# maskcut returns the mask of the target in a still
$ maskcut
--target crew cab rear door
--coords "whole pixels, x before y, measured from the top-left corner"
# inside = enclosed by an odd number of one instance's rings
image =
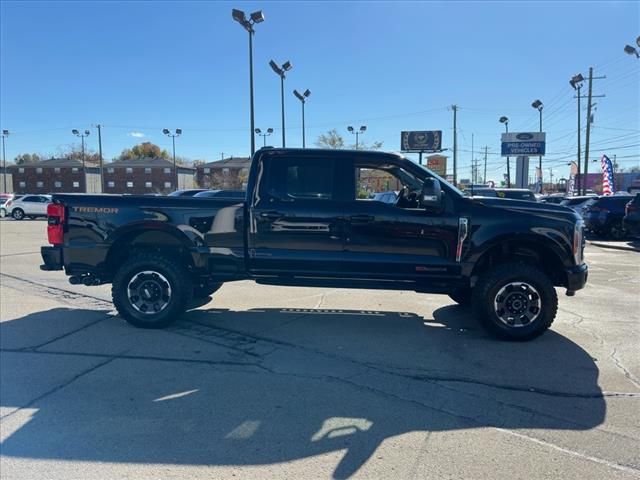
[[[338,197],[340,179],[337,160],[318,153],[313,155],[289,152],[270,155],[262,155],[258,169],[256,192],[249,202],[248,249],[248,268],[252,274],[331,276],[339,272],[343,252],[344,230],[343,202]]]

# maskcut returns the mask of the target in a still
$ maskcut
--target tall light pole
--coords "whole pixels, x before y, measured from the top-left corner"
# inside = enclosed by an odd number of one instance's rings
[[[301,95],[297,90],[294,89],[293,94],[301,101],[302,107],[302,144],[303,148],[306,148],[305,139],[305,106],[306,100],[311,94],[310,90],[306,89]]]
[[[253,56],[252,39],[255,32],[253,26],[254,24],[264,22],[264,16],[261,10],[251,13],[248,20],[243,11],[236,9],[232,9],[232,18],[240,24],[249,34],[249,74],[250,106],[250,131],[251,157],[255,152],[254,121],[254,100],[253,77]]]
[[[577,120],[578,124],[577,131],[577,164],[578,168],[577,181],[577,187],[578,195],[582,194],[581,193],[581,126],[581,99],[580,90],[584,82],[584,78],[580,73],[573,76],[569,82],[572,88],[577,91],[577,112]]]
[[[104,175],[103,160],[102,145],[101,136],[101,132],[102,124],[97,124],[93,127],[97,128],[98,134],[99,161],[100,165],[101,192],[104,193],[105,191]]]
[[[506,162],[507,170],[507,188],[510,188],[510,158],[511,157],[507,156],[507,164]],[[509,120],[507,116],[503,116],[499,118],[499,122],[504,124],[505,126],[505,132],[508,133],[508,124]]]
[[[6,165],[5,142],[5,138],[9,137],[10,132],[8,131],[9,130],[3,129],[1,134],[2,138],[2,148],[3,170],[3,192],[8,194],[7,190],[6,171]]]
[[[273,128],[268,128],[266,132],[267,133],[262,133],[261,129],[259,128],[254,129],[255,133],[262,137],[263,137],[263,147],[267,146],[266,145],[266,137],[271,135],[273,132]]]
[[[172,138],[173,154],[173,162],[175,182],[175,186],[174,190],[178,190],[178,177],[176,160],[175,145],[175,138],[182,134],[182,130],[178,128],[175,131],[175,133],[171,133],[170,130],[165,128],[162,133]]]
[[[283,149],[286,145],[285,136],[285,119],[284,96],[284,85],[285,73],[292,69],[292,65],[290,61],[287,61],[280,66],[279,66],[272,60],[270,60],[269,64],[273,71],[280,77],[281,81],[281,99],[282,135],[282,145]]]
[[[358,150],[358,145],[359,135],[364,134],[365,130],[366,132],[367,127],[363,125],[358,129],[360,130],[355,130],[352,126],[348,126],[347,129],[350,133],[355,134],[356,138],[356,140],[355,149]]]
[[[90,135],[90,131],[86,130],[82,133],[77,130],[78,129],[73,129],[71,133],[81,138],[81,148],[82,162],[83,172],[84,174],[85,164],[85,147],[84,138]]]
[[[542,119],[543,103],[538,99],[537,99],[531,104],[533,108],[538,110],[539,112],[539,132],[542,133]],[[539,156],[539,167],[541,173],[542,171],[542,156]]]

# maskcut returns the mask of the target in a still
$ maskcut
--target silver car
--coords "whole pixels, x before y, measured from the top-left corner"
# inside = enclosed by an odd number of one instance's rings
[[[33,219],[47,216],[47,207],[51,202],[51,195],[31,195],[27,194],[20,197],[9,200],[5,206],[6,214],[12,217],[16,220],[22,220],[26,217]]]

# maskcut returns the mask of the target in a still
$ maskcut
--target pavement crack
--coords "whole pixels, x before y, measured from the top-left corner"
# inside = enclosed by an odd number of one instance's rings
[[[639,379],[629,371],[627,367],[625,366],[617,355],[617,349],[614,347],[610,355],[610,357],[618,370],[622,372],[625,377],[635,386],[640,389],[640,379]]]
[[[112,362],[117,357],[110,357],[83,371],[39,396],[13,411],[3,416],[0,416],[0,419],[5,419],[11,416],[17,412],[26,408],[29,408],[44,398],[53,394],[66,387],[80,378]]]

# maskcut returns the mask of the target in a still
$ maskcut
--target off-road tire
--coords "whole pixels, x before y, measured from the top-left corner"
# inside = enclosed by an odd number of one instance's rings
[[[192,280],[186,270],[177,260],[154,253],[140,253],[130,259],[116,272],[112,284],[112,296],[113,302],[120,316],[132,325],[140,328],[155,329],[166,327],[182,316],[191,303],[193,291]],[[160,281],[161,285],[166,286],[169,293],[160,299],[159,303],[167,305],[161,310],[155,313],[145,313],[136,308],[132,298],[137,298],[130,288],[130,283],[135,276],[141,277],[144,272],[155,272]],[[144,274],[153,284],[154,280],[152,274]],[[131,286],[136,285],[135,281]]]
[[[507,263],[493,267],[481,276],[473,290],[472,297],[472,308],[480,323],[492,334],[502,339],[522,341],[530,340],[540,335],[550,327],[554,320],[557,312],[558,302],[557,294],[551,281],[547,275],[533,266],[519,263]],[[527,324],[516,326],[511,326],[501,320],[496,307],[500,290],[514,282],[521,282],[527,284],[533,288],[539,296],[538,316]]]
[[[448,294],[451,299],[458,304],[463,306],[467,306],[471,304],[472,298],[472,289],[468,288],[462,288]]]
[[[11,215],[14,220],[19,220],[17,221],[23,220],[25,215],[23,210],[20,208],[15,208],[14,210],[13,208]]]

